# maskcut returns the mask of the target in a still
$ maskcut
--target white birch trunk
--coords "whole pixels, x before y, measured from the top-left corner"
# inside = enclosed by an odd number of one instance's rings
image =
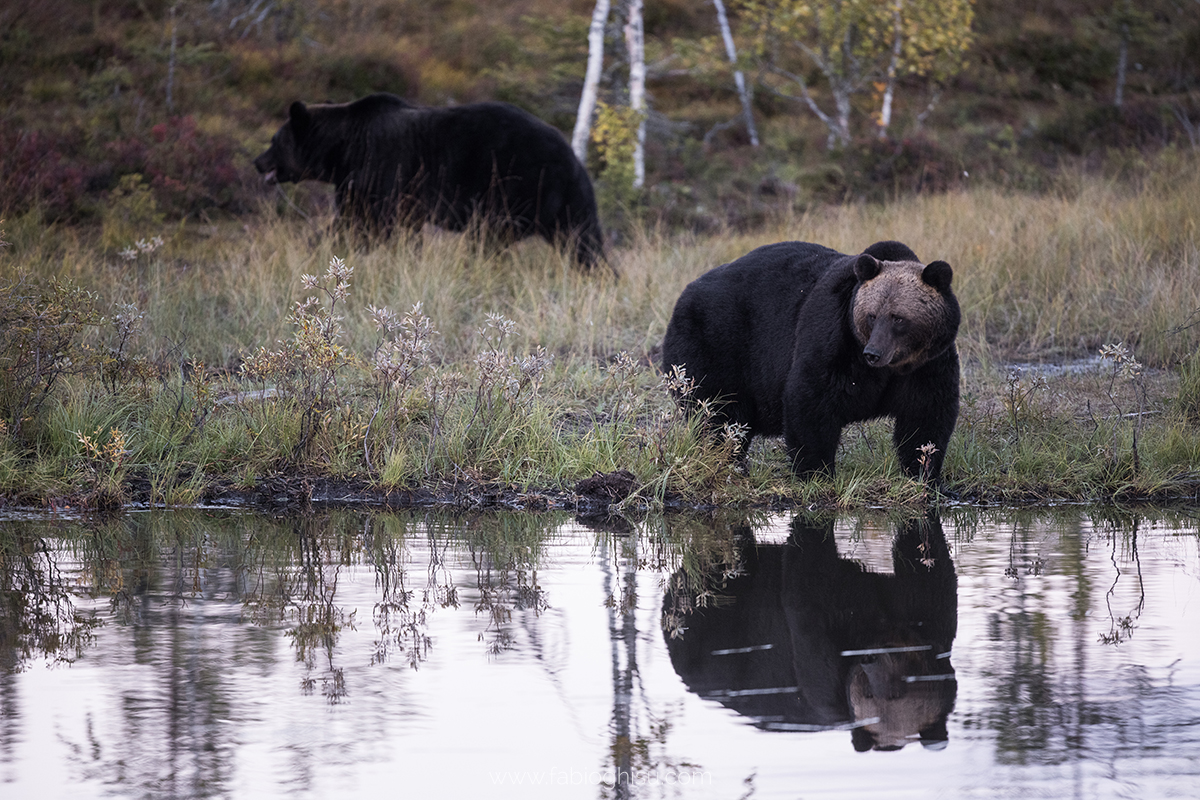
[[[1119,109],[1123,104],[1123,97],[1126,80],[1130,31],[1129,26],[1126,24],[1121,26],[1121,33],[1119,45],[1116,86],[1114,96],[1114,106]]]
[[[833,149],[833,143],[835,136],[837,143],[843,146],[847,146],[851,143],[850,127],[851,99],[853,88],[849,81],[840,81],[832,87],[836,111],[836,127],[831,131],[830,138],[827,142],[828,149]]]
[[[752,113],[751,99],[747,89],[743,71],[736,69],[737,55],[724,4],[721,0],[713,0],[717,12],[718,20],[726,50],[727,56],[731,64],[735,66],[734,76],[736,88],[742,105],[745,122],[752,146],[759,147],[759,141]]]
[[[174,76],[176,60],[177,32],[176,3],[170,7],[171,35],[166,84],[166,105],[169,112],[174,112],[173,92]]]
[[[643,0],[629,0],[625,35],[630,64],[630,108],[639,115],[634,156],[634,169],[633,188],[642,189],[645,179],[645,151],[646,122],[645,79],[646,75],[644,46]]]
[[[610,8],[610,0],[597,0],[588,34],[589,52],[585,78],[575,125],[572,137],[572,149],[581,162],[586,164],[587,148],[593,114],[596,106],[598,86],[603,63],[604,31]]]
[[[878,139],[886,140],[891,120],[896,77],[903,44],[902,15],[902,0],[897,0],[893,8],[894,36],[893,48],[886,75],[886,83],[880,113]]]

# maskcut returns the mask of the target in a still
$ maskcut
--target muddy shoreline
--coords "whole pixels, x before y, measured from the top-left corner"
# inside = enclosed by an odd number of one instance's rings
[[[571,513],[588,519],[622,516],[640,516],[655,506],[665,511],[701,512],[737,508],[747,511],[771,512],[839,510],[839,505],[832,495],[827,503],[802,503],[791,497],[777,495],[737,504],[703,503],[691,498],[670,494],[659,502],[638,492],[647,491],[630,472],[620,470],[583,479],[570,488],[520,488],[509,485],[464,480],[424,486],[384,488],[367,479],[319,477],[275,474],[258,478],[251,487],[226,479],[216,479],[204,488],[195,502],[180,507],[234,507],[271,515],[292,515],[332,509],[358,509],[382,511],[421,509],[442,509],[469,512],[506,511],[534,513],[552,511]],[[1133,491],[1105,497],[1066,497],[1033,491],[990,495],[977,492],[959,493],[946,486],[942,492],[927,492],[921,501],[905,506],[915,510],[935,504],[977,508],[1050,506],[1068,504],[1175,507],[1200,506],[1200,475],[1188,475],[1164,491],[1155,494]],[[39,499],[0,496],[0,511],[38,512],[115,513],[153,507],[170,507],[154,500],[148,480],[133,478],[128,483],[125,496],[118,501],[81,495]]]

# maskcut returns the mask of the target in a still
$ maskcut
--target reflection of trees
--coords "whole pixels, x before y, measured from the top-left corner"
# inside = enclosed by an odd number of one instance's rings
[[[409,588],[406,569],[412,558],[403,531],[395,529],[395,518],[376,517],[365,520],[364,542],[376,571],[376,583],[380,596],[373,609],[373,618],[379,637],[375,643],[371,664],[387,663],[397,652],[406,654],[409,666],[415,670],[427,656],[432,643],[427,633],[428,613],[434,608],[458,607],[457,590],[446,564],[447,540],[440,544],[431,537],[426,584],[418,603],[414,606],[415,590]]]
[[[81,590],[109,602],[114,627],[94,645],[96,659],[123,668],[102,673],[121,682],[106,689],[119,697],[119,716],[89,716],[84,741],[69,742],[76,765],[85,777],[154,795],[205,797],[222,793],[230,775],[233,744],[224,721],[231,719],[236,689],[228,680],[228,665],[259,655],[254,628],[228,625],[222,610],[244,594],[243,574],[252,524],[249,517],[220,517],[175,513],[130,515],[93,529],[76,550],[83,565]]]
[[[644,769],[649,758],[649,746],[645,740],[638,741],[634,734],[634,685],[637,674],[637,635],[636,616],[637,602],[637,533],[623,536],[601,535],[601,562],[604,575],[605,604],[608,610],[612,665],[613,701],[611,758],[613,763],[613,797],[626,798],[631,796],[630,789],[635,768]],[[609,555],[610,548],[615,550],[615,558]]]
[[[88,642],[95,611],[107,606],[112,627],[92,644],[96,660],[114,668],[100,674],[119,682],[106,689],[117,697],[118,715],[88,716],[84,732],[68,743],[74,768],[84,777],[149,795],[206,797],[226,793],[234,759],[230,723],[242,717],[247,688],[235,676],[269,675],[276,663],[275,632],[282,628],[306,673],[301,688],[336,703],[353,693],[339,640],[354,625],[361,601],[373,602],[372,617],[378,633],[370,663],[379,664],[402,652],[415,669],[432,647],[426,625],[430,612],[459,606],[464,558],[475,577],[465,583],[488,622],[489,652],[509,641],[512,617],[519,611],[544,609],[548,603],[537,581],[537,563],[545,538],[562,521],[552,516],[508,515],[452,520],[406,515],[331,512],[281,519],[226,513],[172,512],[129,515],[50,537],[45,525],[5,525],[0,544],[0,656],[10,671],[34,654],[73,659]],[[350,569],[374,569],[377,590],[371,599],[348,593]],[[0,709],[14,722],[12,681],[0,672]],[[423,539],[410,533],[423,522]],[[0,749],[10,735],[0,731]]]
[[[18,722],[21,716],[15,677],[34,658],[44,658],[52,662],[70,662],[80,657],[93,640],[100,619],[88,610],[80,609],[73,594],[75,576],[64,568],[62,554],[55,546],[57,530],[51,526],[20,521],[8,521],[0,524],[0,721],[0,764],[6,761],[20,737]]]
[[[21,670],[26,661],[36,657],[69,662],[80,656],[93,637],[93,630],[100,622],[95,616],[77,609],[71,591],[73,584],[70,576],[64,576],[59,555],[51,550],[50,541],[38,530],[44,527],[22,522],[8,522],[0,530],[0,673],[10,674]]]
[[[999,764],[1052,765],[1088,762],[1104,764],[1160,752],[1179,742],[1179,732],[1197,725],[1185,688],[1174,686],[1172,673],[1155,676],[1150,669],[1121,655],[1119,647],[1097,649],[1097,645],[1125,645],[1146,605],[1138,544],[1141,520],[1135,515],[1109,510],[1093,514],[1091,531],[1080,514],[1065,515],[1049,524],[1045,518],[1019,514],[1011,521],[1010,566],[1005,575],[1009,584],[989,616],[990,659],[983,667],[985,685],[991,687],[991,700],[982,707],[980,719],[966,721],[994,732]],[[1065,587],[1051,594],[1041,579],[1050,576],[1067,580]],[[1073,773],[1079,795],[1085,796],[1086,770]],[[1056,535],[1047,543],[1047,529]]]
[[[513,646],[513,628],[511,624],[514,611],[539,614],[548,607],[548,601],[537,579],[537,568],[546,539],[556,527],[556,521],[526,514],[505,512],[456,521],[456,535],[461,538],[475,572],[475,588],[478,592],[474,607],[476,615],[484,615],[487,622],[484,632],[480,632],[480,641],[486,641],[489,653],[496,654]],[[440,528],[432,523],[429,527],[431,536],[436,535]]]
[[[611,743],[601,791],[601,797],[635,798],[638,787],[682,786],[701,781],[701,766],[668,755],[667,742],[675,716],[671,709],[656,710],[644,690],[638,665],[638,570],[666,571],[682,562],[701,572],[735,547],[732,534],[747,522],[743,515],[731,523],[722,516],[688,515],[674,518],[670,527],[662,520],[660,529],[647,533],[644,540],[631,526],[608,523],[598,528],[599,554],[603,577],[603,589],[609,620],[613,706],[610,728]],[[664,616],[679,613],[664,608]]]
[[[1106,644],[1118,644],[1130,637],[1145,607],[1145,591],[1142,576],[1140,556],[1137,549],[1139,520],[1135,516],[1129,524],[1127,537],[1119,536],[1115,530],[1111,536],[1112,544],[1110,559],[1114,572],[1113,582],[1106,593],[1105,598],[1110,624],[1109,632],[1100,636],[1100,641]],[[1135,570],[1137,600],[1128,614],[1120,616],[1118,611],[1114,611],[1113,603],[1123,574],[1118,557],[1118,543],[1123,540],[1127,543],[1129,550],[1127,556],[1133,563]]]
[[[1048,752],[1055,731],[1069,721],[1062,718],[1052,699],[1055,695],[1052,651],[1054,646],[1053,627],[1045,610],[1037,607],[1025,591],[1005,591],[1003,598],[1004,610],[996,608],[988,615],[988,633],[995,649],[996,665],[992,670],[986,667],[995,702],[988,706],[989,726],[996,730],[998,757],[1001,763],[1022,763],[1025,753]],[[1004,575],[1016,585],[1029,576],[1040,576],[1044,569],[1041,541],[1031,519],[1023,518],[1013,522],[1008,549],[1009,562]],[[1072,551],[1065,558],[1072,566],[1077,582],[1076,602],[1064,624],[1080,627],[1087,609],[1089,586],[1080,555],[1080,530],[1077,526],[1063,537],[1063,545]]]
[[[356,610],[348,613],[335,603],[341,570],[351,559],[353,534],[339,526],[330,526],[327,519],[307,515],[291,520],[297,551],[286,563],[295,571],[281,570],[278,574],[280,585],[289,586],[290,592],[284,597],[286,610],[285,617],[294,624],[287,632],[296,651],[296,657],[310,673],[301,681],[305,693],[312,693],[319,678],[322,693],[332,705],[347,697],[347,690],[343,670],[335,665],[335,650],[339,633],[345,628],[355,629]],[[319,655],[326,669],[313,675]]]

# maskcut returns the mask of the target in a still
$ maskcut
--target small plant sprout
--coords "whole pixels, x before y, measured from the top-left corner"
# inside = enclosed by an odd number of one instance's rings
[[[931,442],[928,442],[918,448],[919,455],[918,458],[922,480],[928,483],[933,467],[933,456],[939,452],[935,444]]]
[[[487,312],[485,324],[479,330],[480,335],[487,339],[493,348],[499,348],[503,341],[514,333],[516,325],[514,321],[499,313]]]
[[[1122,342],[1106,344],[1101,347],[1100,352],[1101,359],[1114,361],[1114,379],[1117,375],[1126,380],[1134,380],[1140,376],[1144,366],[1137,361],[1129,347]]]
[[[123,483],[125,475],[125,463],[131,453],[127,446],[125,434],[118,428],[111,428],[107,443],[101,443],[102,433],[100,428],[90,435],[75,431],[76,439],[80,445],[86,468],[92,480],[89,504],[101,510],[112,510],[120,507],[123,502]]]
[[[750,426],[743,423],[725,422],[722,427],[722,439],[724,443],[735,449],[740,448],[750,431]]]
[[[1113,363],[1106,391],[1109,399],[1115,409],[1118,422],[1127,417],[1132,417],[1132,456],[1134,472],[1140,471],[1139,437],[1144,414],[1147,392],[1144,379],[1143,366],[1135,357],[1131,349],[1122,342],[1103,345],[1100,350],[1100,358]],[[1133,386],[1138,405],[1137,411],[1129,414],[1125,413],[1116,395],[1116,382],[1118,378],[1127,381]],[[1114,428],[1113,454],[1117,453],[1116,432],[1117,428]]]
[[[675,364],[663,375],[662,386],[666,391],[679,400],[684,400],[694,392],[696,384],[694,379],[687,375],[685,366]]]

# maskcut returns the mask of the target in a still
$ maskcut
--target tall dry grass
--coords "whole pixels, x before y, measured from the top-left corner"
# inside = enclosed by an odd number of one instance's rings
[[[943,474],[961,492],[984,497],[1170,496],[1194,491],[1200,454],[1194,428],[1200,385],[1200,238],[1197,233],[1200,160],[1170,152],[1119,180],[1081,175],[1064,177],[1055,192],[1031,196],[986,186],[886,204],[827,206],[792,215],[760,231],[700,236],[645,228],[610,254],[622,277],[581,273],[559,252],[537,239],[496,250],[471,238],[432,230],[369,248],[323,233],[319,223],[264,214],[251,222],[185,225],[141,232],[165,241],[128,257],[101,247],[99,230],[41,225],[34,216],[6,221],[7,247],[0,251],[0,288],[61,279],[93,291],[100,311],[129,318],[129,303],[144,313],[137,339],[123,340],[120,363],[110,357],[118,324],[98,323],[78,355],[120,368],[104,383],[73,382],[58,406],[16,436],[0,434],[0,493],[42,497],[115,488],[136,469],[163,502],[191,502],[213,474],[247,483],[275,471],[366,477],[387,486],[496,480],[515,486],[569,486],[597,471],[632,470],[643,501],[678,492],[710,502],[907,503],[924,501],[923,488],[899,477],[886,422],[846,432],[834,482],[794,482],[777,441],[755,446],[746,471],[735,470],[727,451],[684,422],[662,388],[654,361],[676,299],[686,284],[705,271],[769,242],[801,238],[853,253],[880,239],[901,239],[926,260],[949,260],[964,316],[959,342],[967,363],[963,409]],[[390,397],[373,356],[381,339],[368,308],[386,307],[402,316],[418,302],[433,326],[417,377]],[[1052,382],[994,367],[1017,360],[1066,360],[1098,354],[1101,345],[1121,341],[1142,363],[1174,367],[1150,397],[1144,381],[1101,372]],[[303,345],[293,312],[310,293],[302,276],[320,276],[336,255],[353,269],[348,296],[337,302],[338,335]],[[538,393],[510,396],[508,383],[541,348],[554,360],[538,370]],[[513,324],[502,353],[489,353],[488,319],[496,313]],[[79,452],[82,434],[102,448],[121,441],[120,458],[108,464]],[[260,388],[277,402],[241,402],[237,393]],[[225,376],[180,367],[198,362],[231,371]]]
[[[943,195],[908,198],[883,206],[853,205],[819,207],[755,232],[702,236],[645,230],[611,254],[622,275],[620,280],[575,271],[561,254],[537,239],[503,250],[490,249],[466,237],[431,230],[369,249],[321,233],[319,223],[277,218],[238,224],[188,225],[143,233],[168,240],[161,250],[129,261],[99,249],[94,232],[18,219],[6,223],[12,247],[0,252],[0,280],[11,281],[22,275],[68,278],[98,293],[102,303],[134,303],[146,313],[146,342],[162,354],[171,352],[214,365],[235,365],[244,354],[289,335],[288,311],[304,295],[299,277],[321,272],[332,255],[343,257],[355,270],[346,325],[348,346],[368,353],[376,337],[365,309],[369,304],[404,311],[419,301],[440,332],[440,356],[453,361],[477,350],[476,330],[487,312],[501,313],[516,322],[519,335],[564,359],[601,360],[621,351],[650,354],[661,339],[675,300],[688,280],[761,244],[787,239],[810,240],[853,253],[879,239],[894,238],[906,242],[924,259],[950,261],[964,315],[960,341],[966,355],[985,361],[1062,360],[1094,354],[1104,342],[1127,341],[1145,363],[1175,365],[1200,345],[1200,325],[1192,327],[1200,307],[1200,160],[1169,151],[1130,180],[1069,175],[1055,192],[1033,196],[985,186]]]

